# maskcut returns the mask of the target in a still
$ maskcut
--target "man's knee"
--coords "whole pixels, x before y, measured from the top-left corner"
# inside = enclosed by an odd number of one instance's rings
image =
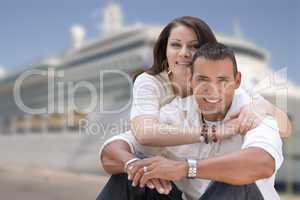
[[[204,194],[200,199],[201,200],[225,200],[229,199],[234,200],[242,200],[246,199],[257,200],[262,200],[264,199],[260,191],[256,185],[255,183],[241,186],[232,185],[224,183],[217,182],[213,182],[209,187]]]

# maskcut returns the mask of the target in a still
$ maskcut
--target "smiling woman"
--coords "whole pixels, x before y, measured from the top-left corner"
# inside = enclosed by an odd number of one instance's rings
[[[195,52],[198,48],[199,44],[196,33],[190,28],[183,26],[178,26],[173,28],[171,32],[168,40],[167,49],[167,60],[168,65],[167,70],[170,77],[174,83],[174,93],[180,96],[186,96],[190,94],[190,92],[187,79],[190,75],[190,71],[187,67],[191,66],[192,61],[192,57]]]
[[[163,124],[158,123],[158,112],[160,107],[168,103],[176,96],[185,97],[192,94],[190,84],[191,72],[190,68],[194,54],[199,47],[208,42],[212,43],[216,42],[216,38],[206,23],[199,19],[192,17],[182,17],[174,20],[163,29],[154,47],[153,56],[154,54],[154,64],[147,72],[140,75],[135,82],[133,89],[133,102],[131,112],[131,124],[134,130],[135,136],[139,143],[151,145],[154,141],[154,146],[159,145],[167,145],[163,143],[168,139],[168,145],[175,145],[198,142],[199,138],[200,130],[193,130],[188,131],[170,127],[159,127]],[[172,129],[175,133],[176,137],[170,137],[169,134],[164,134],[164,132]],[[159,141],[160,144],[155,143]]]

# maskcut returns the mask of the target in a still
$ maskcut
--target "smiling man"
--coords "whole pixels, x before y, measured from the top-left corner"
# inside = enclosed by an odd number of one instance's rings
[[[228,50],[220,45],[219,49],[213,48],[209,49],[206,51],[199,51],[197,55],[194,58],[192,85],[194,93],[195,98],[203,115],[205,115],[205,119],[212,121],[222,120],[225,116],[230,107],[234,97],[235,90],[239,88],[241,80],[241,73],[237,69],[237,65],[233,54]],[[219,51],[221,52],[211,52],[209,51]],[[229,51],[226,53],[224,52]]]
[[[235,199],[239,200],[244,199],[264,199],[271,200],[280,199],[274,187],[275,174],[283,162],[282,149],[282,144],[276,123],[271,117],[266,117],[256,128],[249,131],[243,136],[237,134],[226,140],[220,140],[222,136],[215,136],[219,141],[209,144],[197,144],[185,145],[174,147],[167,147],[166,156],[169,158],[161,157],[150,158],[145,160],[144,173],[140,181],[140,186],[143,187],[146,182],[153,178],[160,178],[166,180],[174,181],[179,190],[183,192],[183,199],[201,199],[210,200]],[[208,126],[207,134],[214,136],[213,126],[227,119],[228,114],[233,112],[240,107],[243,101],[236,92],[240,85],[242,75],[238,72],[235,57],[232,51],[224,45],[219,43],[205,44],[193,57],[192,78],[193,97],[189,97],[180,100],[176,99],[172,102],[161,109],[161,121],[167,121],[171,124],[179,124],[185,122],[189,127],[198,126]],[[186,117],[182,119],[182,112],[186,112]],[[162,113],[170,113],[165,115]]]

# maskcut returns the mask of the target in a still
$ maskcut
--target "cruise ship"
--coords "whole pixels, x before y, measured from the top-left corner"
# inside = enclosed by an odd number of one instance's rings
[[[40,167],[91,173],[103,173],[98,163],[98,152],[101,145],[107,138],[129,129],[128,119],[131,100],[132,78],[138,73],[151,65],[153,46],[163,26],[140,24],[126,26],[122,24],[122,13],[120,8],[117,4],[111,3],[104,9],[102,37],[87,41],[84,36],[84,29],[79,26],[72,27],[71,32],[72,45],[68,50],[51,57],[40,60],[28,66],[23,70],[5,75],[0,78],[0,144],[2,151],[0,151],[0,166]],[[285,109],[293,122],[299,119],[300,111],[299,105],[300,95],[300,90],[298,86],[288,81],[286,75],[286,69],[275,72],[269,66],[271,57],[267,50],[260,47],[254,43],[241,37],[217,34],[218,40],[232,48],[235,52],[239,68],[243,76],[242,86],[254,94],[258,92],[278,106]],[[300,168],[300,149],[297,143],[300,138],[300,128],[298,123],[293,123],[293,137],[284,141],[285,164],[281,168],[277,178],[277,186],[297,188],[300,186]]]

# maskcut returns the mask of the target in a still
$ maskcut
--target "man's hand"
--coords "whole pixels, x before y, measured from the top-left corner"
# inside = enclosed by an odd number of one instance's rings
[[[144,187],[145,185],[149,180],[157,178],[171,181],[180,180],[184,177],[186,177],[188,168],[187,163],[184,161],[176,161],[164,158],[160,156],[156,156],[152,158],[146,159],[145,160],[151,164],[147,165],[146,164],[147,170],[148,171],[144,173],[140,181],[140,187]]]
[[[132,180],[132,186],[134,186],[134,187],[140,184],[140,180],[144,173],[144,166],[149,165],[152,163],[152,159],[150,157],[149,159],[145,159],[137,161],[129,165],[127,171],[129,181],[130,180]],[[155,189],[161,194],[169,194],[169,193],[172,189],[172,185],[170,181],[164,180],[159,178],[155,178],[150,180],[148,180],[145,185],[151,189]]]

